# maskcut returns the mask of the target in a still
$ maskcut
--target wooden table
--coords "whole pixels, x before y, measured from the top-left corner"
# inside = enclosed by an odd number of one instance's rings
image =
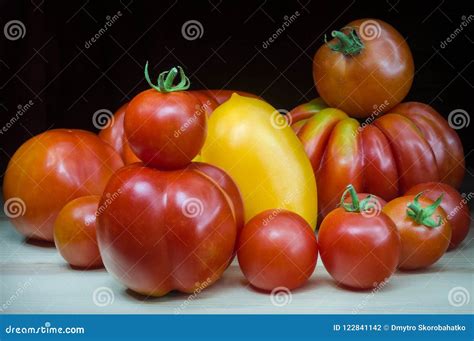
[[[415,272],[399,272],[380,290],[358,292],[339,288],[330,277],[319,260],[314,274],[305,286],[288,294],[284,293],[274,296],[254,290],[248,285],[236,262],[231,265],[219,282],[198,294],[192,295],[173,293],[161,298],[144,298],[126,289],[104,270],[81,271],[72,269],[66,264],[53,247],[25,242],[5,217],[0,217],[1,289],[1,308],[3,313],[98,313],[207,314],[298,313],[302,314],[335,313],[385,314],[390,313],[473,313],[474,236],[473,228],[460,248],[448,253],[436,264],[427,270]]]

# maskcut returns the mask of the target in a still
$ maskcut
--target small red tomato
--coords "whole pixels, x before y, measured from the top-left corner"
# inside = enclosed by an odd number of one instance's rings
[[[402,245],[399,266],[400,269],[409,270],[419,269],[427,267],[433,264],[440,259],[447,249],[451,238],[451,227],[444,210],[440,207],[441,197],[434,202],[427,198],[421,196],[422,192],[417,195],[410,195],[397,198],[387,203],[383,210],[395,224],[400,234]]]
[[[443,195],[442,201],[440,205],[445,212],[452,228],[452,234],[448,250],[454,249],[465,239],[469,232],[469,228],[471,220],[469,208],[467,204],[467,200],[461,196],[459,192],[448,184],[436,182],[430,182],[417,185],[407,191],[406,195],[414,195],[423,192],[423,196],[435,202],[437,198]]]
[[[389,278],[397,268],[400,254],[400,239],[395,225],[388,216],[379,210],[373,210],[370,198],[359,201],[353,186],[349,185],[341,198],[341,206],[330,212],[323,220],[319,230],[318,237],[321,258],[326,269],[337,282],[348,287],[359,289],[367,289],[375,287]],[[345,196],[350,193],[352,199],[350,204],[345,202]]]
[[[94,195],[90,196],[85,196],[74,199],[64,206],[59,213],[54,224],[54,239],[56,247],[64,259],[72,266],[83,268],[94,268],[103,266],[102,261],[97,243],[96,230],[96,217],[100,196]]]
[[[206,112],[202,108],[202,104],[198,98],[186,90],[189,86],[189,79],[184,75],[184,71],[180,67],[181,82],[173,86],[173,80],[178,72],[178,68],[173,68],[169,71],[160,74],[158,85],[152,85],[148,75],[148,63],[145,67],[145,76],[152,89],[144,91],[134,97],[127,107],[124,122],[124,127],[126,138],[133,152],[147,165],[164,170],[178,169],[188,165],[199,152],[204,143],[207,124]]]
[[[279,287],[284,287],[288,289],[293,289],[299,287],[305,283],[314,271],[317,261],[318,247],[316,238],[312,229],[304,219],[295,213],[285,210],[276,209],[263,211],[251,219],[245,226],[238,242],[237,254],[240,267],[248,281],[256,288],[269,291]]]

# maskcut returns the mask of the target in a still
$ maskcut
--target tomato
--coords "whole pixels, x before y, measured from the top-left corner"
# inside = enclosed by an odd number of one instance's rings
[[[254,94],[243,91],[229,90],[220,89],[218,90],[200,90],[198,91],[209,96],[210,97],[214,98],[215,100],[218,104],[219,105],[230,99],[231,96],[235,93],[241,96],[259,99],[263,100],[261,97]]]
[[[359,19],[349,23],[340,31],[332,31],[333,39],[320,47],[314,56],[313,65],[313,77],[318,93],[329,106],[338,108],[354,117],[363,118],[370,116],[374,109],[383,105],[382,112],[386,112],[403,100],[411,87],[414,75],[414,64],[411,52],[403,36],[390,25],[380,20],[374,19]]]
[[[325,185],[318,188],[318,201],[321,215],[324,216],[337,206],[337,199],[351,182],[359,192],[372,193],[387,201],[402,195],[412,186],[427,181],[439,181],[459,185],[464,175],[464,165],[463,148],[456,133],[434,109],[422,103],[410,102],[401,104],[393,109],[397,113],[389,113],[377,118],[375,116],[361,124],[340,110],[333,108],[325,108],[318,111],[313,109],[308,105],[306,113],[299,105],[296,117],[302,118],[296,124],[303,122],[303,126],[296,126],[297,134],[310,160],[317,182]]]
[[[232,256],[236,239],[237,227],[232,207],[225,193],[212,179],[201,172],[190,168],[172,171],[160,171],[137,163],[122,168],[115,173],[108,183],[105,190],[110,196],[103,195],[99,204],[104,208],[98,218],[97,234],[99,246],[104,264],[107,270],[129,288],[144,295],[162,296],[173,290],[189,293],[206,288],[220,278]]]
[[[447,184],[436,182],[429,182],[416,185],[407,191],[405,195],[414,195],[423,192],[423,196],[433,201],[442,195],[443,195],[440,207],[444,210],[446,214],[452,229],[452,234],[448,250],[456,248],[466,237],[468,234],[471,220],[469,208],[467,204],[467,200],[460,195],[455,189]]]
[[[459,188],[463,179],[465,170],[465,163],[463,149],[460,139],[455,130],[451,128],[446,120],[435,110],[430,106],[422,103],[414,102],[408,102],[400,104],[390,111],[404,116],[410,119],[419,129],[431,148],[433,152],[441,180],[454,187]]]
[[[286,116],[288,122],[292,127],[296,134],[299,130],[304,124],[305,124],[310,117],[317,113],[321,110],[328,107],[321,98],[317,98],[309,102],[302,104],[296,107],[289,112]]]
[[[95,195],[76,198],[69,202],[62,208],[57,217],[54,224],[54,239],[56,247],[62,256],[70,265],[81,268],[94,268],[103,266],[97,242],[96,233],[96,217],[98,214],[98,207],[100,196]]]
[[[418,195],[410,195],[397,198],[387,203],[383,208],[383,212],[388,215],[395,224],[400,234],[402,245],[399,266],[400,269],[409,270],[419,269],[427,267],[435,263],[444,254],[448,247],[451,237],[451,226],[444,211],[440,206],[441,200],[441,196],[434,202],[430,199],[423,197],[420,192]]]
[[[387,280],[393,274],[397,267],[400,255],[400,238],[395,225],[388,216],[379,210],[373,210],[371,199],[359,200],[353,186],[349,185],[343,195],[341,201],[341,206],[330,212],[321,223],[318,236],[320,255],[326,269],[329,273],[338,283],[348,287],[359,289],[368,289],[374,287]],[[345,196],[351,194],[351,203],[345,202]]]
[[[207,139],[201,153],[203,161],[221,168],[231,176],[238,186],[242,194],[247,221],[261,212],[270,209],[285,209],[300,214],[314,229],[317,218],[317,197],[316,184],[309,160],[304,151],[302,146],[285,120],[275,108],[263,101],[234,94],[231,98],[216,109],[209,120],[209,129]]]
[[[136,162],[140,162],[140,159],[134,154],[126,140],[124,132],[123,124],[125,113],[128,103],[126,103],[119,108],[115,113],[113,117],[109,122],[99,133],[99,137],[104,141],[112,146],[122,158],[125,164],[128,164]]]
[[[13,213],[11,221],[20,233],[29,238],[53,241],[53,224],[60,210],[70,201],[81,196],[101,194],[110,176],[123,165],[121,158],[112,148],[93,133],[80,130],[55,129],[40,134],[26,141],[15,153],[9,163],[4,177],[3,192],[5,201],[21,205],[22,211]]]
[[[237,253],[240,267],[246,278],[254,287],[264,290],[270,291],[279,287],[294,289],[303,285],[309,278],[314,271],[317,262],[318,248],[316,237],[310,225],[300,216],[292,212],[285,210],[276,209],[262,212],[251,219],[245,226],[239,239]]]
[[[145,68],[145,75],[152,89],[147,90],[140,93],[132,99],[127,108],[124,121],[124,128],[127,140],[133,152],[147,165],[161,169],[177,169],[188,165],[199,152],[205,141],[207,121],[205,111],[200,100],[190,92],[185,91],[189,86],[189,81],[180,67],[181,82],[175,86],[172,83],[178,71],[175,67],[169,71],[160,74],[158,85],[153,85],[148,77],[148,63]]]

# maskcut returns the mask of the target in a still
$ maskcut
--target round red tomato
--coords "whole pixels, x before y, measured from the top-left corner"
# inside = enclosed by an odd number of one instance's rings
[[[97,237],[105,268],[131,290],[147,295],[162,296],[173,290],[189,293],[204,289],[219,279],[226,268],[233,254],[237,230],[232,208],[224,192],[217,183],[201,172],[190,168],[173,171],[163,171],[146,167],[137,163],[122,168],[115,173],[108,183],[104,193],[110,193],[102,196],[99,207],[103,207],[98,217]]]
[[[317,241],[312,229],[304,219],[295,213],[279,209],[262,211],[250,220],[245,226],[238,241],[237,255],[240,267],[246,278],[254,287],[264,290],[270,291],[279,287],[284,287],[288,289],[292,289],[302,286],[310,277],[316,266],[318,251]]]
[[[374,19],[360,19],[349,23],[340,31],[332,31],[333,39],[320,47],[315,55],[313,63],[313,76],[318,93],[329,106],[339,108],[353,117],[362,118],[370,116],[375,109],[382,108],[381,112],[386,112],[402,101],[409,91],[412,84],[414,73],[414,64],[411,52],[403,36],[390,25],[380,20]]]
[[[399,232],[401,239],[401,252],[399,266],[400,269],[409,270],[419,269],[427,267],[433,264],[440,259],[447,249],[451,238],[451,227],[445,212],[440,205],[441,197],[435,202],[420,195],[410,195],[397,198],[387,203],[383,209],[383,212],[388,215],[395,224]]]
[[[423,191],[423,196],[433,201],[443,195],[441,204],[440,205],[446,214],[452,229],[452,234],[448,250],[456,248],[466,237],[468,234],[471,220],[469,208],[466,199],[461,196],[459,192],[452,187],[446,184],[437,182],[430,182],[417,185],[411,188],[405,195],[415,195]]]
[[[126,103],[119,108],[115,113],[113,117],[103,129],[99,133],[99,137],[104,141],[112,146],[122,158],[125,164],[128,164],[136,162],[140,162],[139,158],[134,154],[125,138],[124,129],[123,125],[125,113],[128,103]]]
[[[127,140],[133,152],[146,164],[159,169],[168,170],[181,168],[189,164],[200,151],[205,141],[207,124],[206,111],[202,109],[202,102],[190,92],[185,91],[189,86],[189,81],[180,67],[181,83],[174,85],[172,83],[178,71],[176,68],[160,74],[158,85],[154,85],[150,82],[146,65],[145,74],[152,89],[144,91],[135,96],[127,107],[124,122],[124,128]]]
[[[400,239],[395,225],[385,213],[371,209],[370,199],[360,201],[354,198],[355,192],[352,186],[349,186],[343,196],[344,201],[346,194],[351,193],[352,200],[350,204],[343,201],[339,207],[330,212],[323,220],[319,230],[318,237],[321,259],[327,271],[337,282],[348,287],[359,289],[367,289],[375,287],[389,278],[393,274],[397,267],[400,255]]]
[[[90,132],[78,130],[55,129],[40,134],[26,141],[15,153],[9,163],[5,174],[3,186],[4,199],[7,203],[20,205],[21,210],[9,215],[14,226],[24,235],[32,238],[53,241],[53,224],[59,212],[66,203],[78,197],[89,195],[100,195],[110,177],[123,163],[120,157],[111,146],[105,143],[96,135]]]
[[[97,243],[96,232],[96,217],[98,214],[98,207],[100,196],[92,195],[94,196],[86,196],[77,198],[66,204],[59,213],[54,224],[54,239],[56,247],[64,259],[72,266],[83,268],[94,268],[102,266],[102,261]]]

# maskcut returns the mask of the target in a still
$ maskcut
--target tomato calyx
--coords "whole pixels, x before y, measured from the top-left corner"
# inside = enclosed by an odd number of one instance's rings
[[[365,198],[361,200],[359,200],[357,193],[353,185],[349,184],[346,188],[341,197],[340,206],[348,212],[360,213],[361,212],[368,211],[374,208],[375,204],[373,200],[374,196],[370,194]],[[351,202],[349,203],[345,201],[348,194],[351,196]]]
[[[145,65],[144,72],[145,78],[150,86],[151,87],[159,92],[164,93],[178,91],[182,91],[187,90],[190,86],[190,82],[189,78],[185,74],[183,68],[180,66],[171,68],[170,70],[161,72],[158,77],[156,85],[152,83],[149,75],[148,68],[148,60]],[[174,85],[174,80],[179,72],[180,78],[180,82]]]
[[[340,31],[335,31],[337,30],[332,31],[331,36],[337,39],[337,42],[333,44],[329,44],[325,35],[325,42],[328,47],[333,51],[342,53],[347,56],[351,56],[359,54],[365,46],[364,45],[359,37],[356,32],[354,28],[349,28],[350,30],[348,34]]]
[[[442,222],[442,218],[438,214],[438,221],[436,221],[431,217],[435,211],[440,205],[442,201],[443,195],[442,193],[434,203],[424,208],[423,208],[419,202],[419,199],[423,192],[418,193],[413,200],[407,207],[407,216],[415,220],[416,223],[424,225],[428,227],[435,228],[440,226]]]

